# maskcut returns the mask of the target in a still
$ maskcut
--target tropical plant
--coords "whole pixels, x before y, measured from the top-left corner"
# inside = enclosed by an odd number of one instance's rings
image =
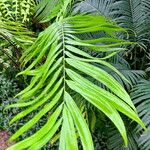
[[[14,101],[10,100],[14,97],[12,96],[15,96],[18,91],[19,93],[19,89],[16,83],[17,82],[11,79],[8,79],[6,75],[2,75],[2,72],[0,75],[0,119],[1,117],[0,122],[0,128],[5,129],[7,129],[8,131],[9,127],[9,122],[8,124],[10,117],[8,116],[11,116],[11,113],[16,114],[12,112],[14,111],[9,112],[11,111],[8,112],[10,113],[5,113],[4,111],[5,107],[9,104],[8,103],[10,104]],[[8,115],[5,115],[6,114]]]
[[[149,150],[150,148],[150,144],[149,146],[150,140],[149,133],[150,123],[149,119],[150,115],[150,107],[149,103],[150,97],[150,82],[146,80],[140,80],[137,85],[135,85],[130,94],[133,101],[137,109],[138,113],[140,117],[146,125],[148,127],[148,131],[147,132],[143,132],[143,130],[141,130],[141,128],[131,121],[127,119],[125,119],[125,124],[127,124],[128,122],[128,125],[126,125],[127,129],[129,144],[127,148],[123,147],[123,141],[115,128],[111,126],[108,128],[107,139],[108,139],[107,144],[108,149],[119,150],[117,149],[130,150],[135,149],[145,150]],[[129,123],[130,122],[130,125]]]
[[[10,66],[14,66],[18,68],[19,68],[19,59],[21,56],[22,50],[25,49],[32,44],[34,40],[33,35],[33,33],[29,31],[28,30],[26,27],[29,26],[29,22],[30,18],[33,13],[33,9],[35,5],[34,1],[32,0],[24,1],[26,0],[21,1],[15,0],[12,1],[8,0],[1,0],[0,3],[0,36],[1,44],[0,42],[1,58],[1,62],[2,70],[5,69],[6,69]]]
[[[31,82],[26,88],[17,95],[20,97],[18,103],[8,106],[7,109],[16,107],[24,109],[10,121],[10,124],[26,116],[35,110],[40,108],[33,118],[26,123],[17,131],[12,136],[9,140],[14,140],[27,131],[41,119],[45,116],[47,116],[47,120],[43,126],[34,134],[17,143],[8,149],[9,150],[29,149],[33,150],[42,148],[56,133],[60,139],[59,145],[59,149],[78,149],[78,140],[79,136],[84,150],[90,150],[94,149],[90,131],[87,124],[87,121],[82,114],[82,111],[75,101],[74,92],[75,92],[82,96],[84,100],[88,101],[107,116],[112,121],[119,131],[124,141],[125,145],[127,145],[127,139],[126,130],[122,119],[119,113],[120,112],[127,116],[141,125],[146,130],[145,126],[138,116],[135,108],[129,96],[122,86],[109,74],[99,66],[101,65],[114,71],[125,80],[127,79],[116,69],[111,64],[106,62],[105,59],[109,58],[119,52],[126,49],[120,46],[131,44],[135,44],[117,37],[117,32],[125,32],[125,29],[118,26],[102,16],[94,15],[74,14],[70,13],[72,4],[70,0],[62,0],[59,4],[59,10],[56,6],[48,16],[42,15],[42,22],[50,21],[52,18],[55,19],[49,27],[39,34],[39,36],[30,48],[24,51],[21,59],[22,65],[25,69],[17,75],[24,75],[31,76]],[[86,40],[81,38],[80,34],[99,32],[105,33],[105,36],[99,36],[99,38],[87,39]],[[110,54],[105,57],[97,58],[87,53],[91,51],[95,51],[98,53],[102,53],[109,52]],[[91,82],[93,78],[105,86],[110,90],[106,90]],[[45,7],[40,8],[45,12],[48,9]],[[40,15],[43,14],[43,11],[39,11]],[[43,0],[39,5],[43,5]],[[48,6],[49,2],[44,5]]]
[[[11,67],[25,70],[18,74],[23,75],[24,81],[20,85],[26,88],[16,96],[21,100],[15,99],[13,105],[11,100],[2,99],[0,116],[4,119],[1,123],[2,128],[8,128],[8,121],[11,117],[11,127],[7,130],[14,133],[10,140],[15,140],[17,144],[7,149],[22,149],[22,146],[29,149],[58,149],[58,144],[61,149],[93,149],[92,138],[95,150],[117,150],[126,149],[131,150],[135,149],[149,150],[149,107],[148,103],[149,99],[148,81],[149,75],[149,13],[150,5],[149,1],[143,0],[132,1],[126,0],[59,0],[39,0],[35,1],[31,0],[24,1],[12,0],[0,0],[0,9],[0,69],[6,72]],[[131,97],[138,111],[140,117],[148,128],[148,132],[144,133],[142,128],[136,122],[140,123],[144,128],[144,125],[138,117],[132,102],[127,92],[131,91]],[[8,103],[8,108],[14,107],[13,109],[3,110]],[[7,93],[1,86],[2,93]],[[139,82],[143,77],[146,80]],[[118,26],[109,20],[116,22]],[[128,143],[128,147],[123,146]],[[9,76],[13,77],[11,72]],[[120,120],[122,127],[118,122]],[[36,33],[29,32],[32,30]],[[18,114],[12,118],[17,112]],[[48,143],[44,148],[45,143]],[[114,115],[107,115],[109,113]],[[70,101],[66,100],[67,97]],[[54,147],[51,146],[55,143]]]
[[[146,61],[148,53],[149,53],[148,46],[150,42],[150,28],[149,23],[150,25],[150,18],[149,20],[150,14],[150,2],[146,0],[95,0],[84,0],[79,3],[78,2],[74,10],[77,12],[88,13],[101,14],[112,19],[119,25],[127,29],[128,31],[129,36],[129,40],[133,42],[133,41],[138,43],[138,45],[131,45],[127,54],[128,58],[129,59],[131,64],[134,69],[144,69],[146,66],[147,61]]]
[[[131,83],[136,86],[139,77],[136,73],[142,73],[146,69],[145,75],[141,77],[148,76],[145,78],[149,78],[149,48],[150,38],[149,33],[150,29],[149,27],[150,21],[149,16],[150,18],[150,5],[149,1],[141,0],[134,1],[125,0],[127,1],[121,0],[85,0],[77,4],[75,8],[75,12],[101,14],[105,16],[113,19],[119,25],[128,29],[129,39],[131,41],[135,41],[139,44],[130,46],[129,51],[122,54],[119,53],[118,57],[112,57],[109,61],[115,63],[116,68],[120,70],[124,68],[124,64],[129,64],[125,66],[125,68],[129,68],[129,70],[125,69],[123,73],[125,76],[126,74],[129,76],[126,76]],[[136,149],[149,149],[149,137],[148,139],[149,132],[141,136],[142,131],[141,133],[135,131],[135,125],[131,126],[127,130],[130,140],[128,147],[129,150]],[[144,112],[146,115],[149,109],[149,105],[145,105],[145,102],[149,101],[149,96],[145,96],[149,94],[149,90],[148,87],[145,93],[143,89],[144,88],[143,84],[149,84],[149,81],[144,81],[145,83],[138,84],[135,92],[135,96],[134,100],[136,103],[136,97],[139,101],[138,102],[139,106],[136,104],[137,107],[141,107],[142,113],[145,117]],[[110,130],[112,137],[111,139],[109,135],[107,137],[111,142],[107,142],[109,149],[127,149],[123,147],[122,148],[123,142],[121,139],[119,134],[115,131],[116,134],[114,134],[114,128],[110,127],[112,128],[112,134]],[[121,80],[115,75],[114,77],[121,83],[125,85],[126,89],[130,90],[131,86]],[[149,120],[149,116],[147,114],[145,119]],[[140,69],[144,70],[142,72],[138,69]],[[136,72],[135,74],[131,74],[132,72]],[[134,69],[131,72],[131,68]],[[145,100],[144,97],[148,97]],[[136,92],[137,88],[139,90]],[[143,117],[140,115],[141,119]],[[115,62],[113,59],[115,58]],[[126,59],[126,61],[123,60]],[[125,62],[128,61],[128,63]],[[137,69],[139,70],[135,71]],[[140,138],[140,143],[139,141]]]
[[[24,27],[24,25],[18,22],[16,22],[10,21],[6,19],[0,18],[0,38],[11,45],[14,49],[17,52],[15,53],[20,53],[18,52],[19,50],[18,46],[19,46],[24,49],[31,45],[32,44],[34,40],[33,35],[33,33],[28,30],[28,29]],[[15,54],[18,55],[20,54]],[[4,45],[6,45],[5,43]],[[3,44],[3,41],[2,42]]]
[[[150,135],[149,137],[150,130],[149,132],[150,126],[150,119],[149,121],[150,113],[150,89],[149,91],[150,87],[150,82],[146,80],[143,80],[141,81],[136,85],[131,94],[134,104],[137,106],[137,109],[139,113],[139,115],[142,119],[148,128],[148,132],[147,133],[143,133],[142,131],[142,134],[138,140],[140,149],[142,150],[146,150],[150,149],[150,144],[149,146],[150,140]],[[141,130],[138,126],[137,128],[137,132],[141,132]]]
[[[0,3],[0,17],[2,17],[6,19],[8,19],[12,21],[23,22],[21,23],[29,22],[30,18],[33,13],[34,8],[35,4],[34,0],[21,0],[23,1],[17,0],[11,0],[13,1],[7,0],[1,0]]]

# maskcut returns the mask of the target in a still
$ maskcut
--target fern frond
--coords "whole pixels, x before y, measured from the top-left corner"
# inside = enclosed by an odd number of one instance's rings
[[[146,124],[146,125],[150,125],[150,123],[147,117],[148,114],[149,116],[149,102],[148,104],[150,97],[150,92],[149,88],[150,86],[150,82],[146,80],[141,81],[136,87],[135,85],[135,87],[132,91],[131,95],[135,105],[137,106],[137,109],[139,113],[139,115],[143,120]]]
[[[42,0],[44,1],[40,1],[40,3],[36,6],[35,10],[35,14],[34,19],[35,21],[41,23],[48,22],[54,18],[58,17],[58,13],[60,16],[61,14],[66,15],[62,13],[66,12],[65,13],[67,12],[68,5],[71,5],[72,1],[73,0]]]

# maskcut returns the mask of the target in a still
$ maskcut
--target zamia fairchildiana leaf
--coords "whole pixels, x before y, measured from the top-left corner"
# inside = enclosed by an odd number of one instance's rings
[[[127,144],[127,139],[126,130],[122,119],[119,113],[120,112],[127,116],[138,123],[145,129],[145,126],[139,118],[135,108],[128,94],[123,88],[112,76],[95,64],[100,64],[110,68],[117,73],[124,79],[126,79],[116,69],[102,58],[96,58],[88,54],[83,48],[93,51],[102,52],[108,52],[112,53],[124,50],[120,45],[131,44],[130,42],[120,39],[115,36],[115,32],[120,32],[125,30],[115,25],[102,16],[84,15],[74,15],[76,16],[64,17],[60,17],[45,30],[41,33],[33,45],[29,49],[25,51],[22,57],[22,66],[29,64],[25,70],[19,73],[19,75],[24,75],[31,76],[31,83],[22,91],[18,95],[20,98],[19,102],[11,105],[6,108],[12,108],[16,107],[25,109],[15,116],[10,122],[10,124],[26,116],[38,108],[42,107],[40,111],[30,120],[11,136],[10,141],[14,140],[27,131],[40,120],[43,116],[47,114],[48,118],[44,126],[34,134],[8,148],[7,150],[20,150],[22,149],[37,150],[43,147],[53,137],[59,132],[60,134],[60,139],[59,150],[78,150],[78,137],[81,141],[81,143],[84,150],[94,150],[91,134],[85,119],[73,98],[72,90],[81,95],[82,97],[101,111],[112,121],[121,134],[126,146]],[[104,37],[96,39],[84,40],[79,38],[78,34],[91,32],[95,32],[98,31],[102,31],[109,35],[109,38]],[[109,92],[88,80],[87,75],[106,86],[109,90]]]

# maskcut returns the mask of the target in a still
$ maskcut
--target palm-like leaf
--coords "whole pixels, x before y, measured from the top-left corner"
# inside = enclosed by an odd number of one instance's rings
[[[112,19],[111,12],[112,12],[111,9],[111,5],[113,1],[114,0],[84,0],[80,2],[80,0],[75,6],[75,7],[74,11],[76,12],[89,13],[93,13],[99,15],[103,15],[107,17],[111,17]]]
[[[141,150],[149,150],[150,148],[150,144],[149,146],[150,140],[150,127],[149,127],[147,132],[142,134],[138,141],[139,142],[139,146]]]
[[[48,22],[52,19],[58,16],[58,13],[64,13],[64,12],[66,13],[67,12],[67,8],[70,3],[71,5],[71,1],[73,0],[43,0],[36,6],[35,10],[35,14],[34,19],[36,22],[44,23],[42,22]]]
[[[20,23],[11,21],[1,18],[0,19],[0,37],[1,41],[0,45],[1,55],[1,63],[3,63],[4,68],[8,67],[10,63],[11,62],[12,62],[14,66],[18,68],[19,66],[19,59],[21,56],[21,49],[25,49],[32,45],[34,40],[36,40],[33,37],[33,33],[31,32]],[[3,58],[7,58],[7,62],[6,64],[6,60]]]
[[[119,0],[121,1],[117,1],[111,6],[117,10],[113,13],[115,13],[117,17],[116,20],[120,25],[129,29],[136,34],[134,35],[136,36],[131,36],[135,34],[130,34],[132,40],[139,42],[139,44],[141,44],[142,46],[143,41],[149,37],[147,30],[148,32],[149,30],[149,26],[147,24],[149,21],[148,22],[146,17],[148,13],[149,15],[149,10],[146,10],[147,5],[149,8],[150,4],[150,3],[147,3],[145,6],[145,1],[137,0],[133,1],[127,0],[129,1],[125,1]]]
[[[31,33],[27,28],[25,28],[23,24],[16,22],[11,21],[1,18],[0,19],[0,37],[1,37],[12,44],[12,45],[16,43],[14,42],[18,42],[15,44],[19,44],[19,42],[21,47],[21,43],[23,43],[27,45],[31,45],[32,44],[34,40],[33,35],[32,31]]]
[[[56,17],[62,6],[62,0],[58,1],[60,0],[44,0],[42,1],[36,6],[34,20],[35,18],[36,22],[45,22],[49,21],[55,17]]]
[[[80,48],[85,47],[93,51],[102,52],[108,51],[111,52],[123,50],[125,49],[116,47],[118,46],[130,43],[115,36],[115,32],[123,31],[125,30],[113,24],[103,17],[99,16],[85,15],[77,15],[64,18],[60,15],[54,23],[41,33],[31,48],[24,52],[22,58],[24,66],[32,60],[34,60],[26,69],[19,74],[27,75],[32,77],[30,85],[17,95],[20,96],[20,101],[16,104],[10,106],[7,108],[14,107],[28,107],[18,114],[11,120],[11,124],[16,121],[27,115],[42,105],[42,108],[34,117],[17,131],[11,138],[12,141],[17,138],[32,127],[43,116],[49,112],[51,113],[46,124],[37,132],[33,135],[7,149],[9,150],[18,149],[16,150],[28,148],[29,150],[39,149],[48,142],[51,137],[53,137],[56,132],[60,127],[62,125],[60,132],[60,144],[59,149],[78,149],[77,142],[77,132],[81,140],[82,144],[84,150],[93,150],[94,148],[90,132],[83,116],[77,105],[70,94],[70,89],[80,94],[86,100],[104,113],[115,125],[121,134],[127,146],[127,138],[124,124],[118,112],[119,111],[140,124],[144,129],[145,127],[135,111],[135,108],[129,96],[120,84],[110,75],[102,69],[95,66],[96,63],[104,65],[112,69],[124,78],[113,66],[101,59],[93,57]],[[100,38],[89,40],[83,40],[77,37],[76,34],[99,31],[101,30],[105,32],[111,36],[108,38]],[[90,76],[103,84],[112,91],[109,92],[97,86],[83,76],[83,74]],[[106,43],[102,45],[98,45],[99,42]],[[43,63],[43,57],[47,57]]]
[[[150,89],[149,91],[150,83],[146,80],[141,81],[138,85],[136,85],[131,94],[133,100],[135,105],[137,106],[137,109],[139,113],[139,115],[146,124],[146,125],[150,125],[150,121],[148,120],[149,112],[150,114],[149,109],[149,102],[148,104],[150,97]]]
[[[126,125],[126,129],[128,136],[128,145],[126,148],[123,144],[123,141],[121,137],[118,133],[116,129],[115,128],[111,126],[107,128],[107,144],[108,150],[137,150],[139,147],[138,141],[140,136],[140,134],[137,134],[136,130],[135,132],[135,126],[136,128],[135,124],[134,124],[129,120],[126,118],[125,125]]]
[[[116,0],[118,1],[112,0],[85,0],[77,4],[77,6],[75,10],[86,13],[102,14],[108,17],[110,17],[115,21],[121,26],[126,28],[130,30],[129,32],[130,36],[130,40],[138,42],[140,46],[144,48],[145,46],[144,47],[145,42],[144,41],[150,38],[149,36],[149,32],[150,28],[148,24],[150,24],[149,18],[150,14],[150,2],[146,0],[125,0],[127,1],[121,0]]]
[[[144,133],[143,134],[140,138],[139,141],[139,145],[140,149],[145,150],[149,150],[150,148],[150,144],[149,146],[150,140],[149,132],[150,124],[150,82],[145,80],[142,81],[136,86],[135,87],[131,93],[131,94],[133,101],[137,107],[137,109],[139,113],[140,118],[143,120],[148,127],[148,132]],[[141,131],[138,126],[137,131],[137,132]]]
[[[115,73],[113,72],[111,73],[118,82],[128,90],[130,90],[132,87],[133,86],[137,84],[139,80],[145,78],[146,76],[145,72],[141,70],[131,70],[131,69],[126,67],[122,65],[116,64],[113,65],[126,77],[126,79],[130,82],[126,82],[119,77],[121,76],[119,76]]]
[[[130,91],[133,86],[137,84],[139,80],[144,79],[146,77],[146,73],[144,71],[140,70],[132,70],[129,64],[123,57],[124,52],[122,53],[120,53],[114,56],[109,58],[109,59],[106,60],[115,67],[120,72],[125,76],[128,81],[122,79],[121,76],[120,76],[109,68],[104,67],[106,66],[100,66],[106,71],[114,77],[123,87],[129,91]]]

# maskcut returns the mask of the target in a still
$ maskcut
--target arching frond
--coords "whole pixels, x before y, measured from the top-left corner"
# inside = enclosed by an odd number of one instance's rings
[[[111,17],[111,11],[112,13],[111,9],[111,5],[113,1],[114,0],[84,0],[82,1],[77,3],[74,10],[75,12],[90,13],[91,13],[99,15],[103,15],[107,17]]]
[[[7,64],[10,64],[10,60],[14,66],[18,68],[19,66],[18,62],[21,56],[21,49],[24,50],[28,48],[34,41],[33,33],[31,32],[20,23],[11,21],[1,18],[0,19],[0,39],[1,41],[0,46],[0,50],[2,55],[1,64],[2,62],[5,69],[8,65]],[[6,59],[5,62],[3,58],[7,58],[7,63],[6,63]]]
[[[23,24],[16,22],[10,21],[6,19],[0,18],[0,37],[2,37],[6,40],[12,42],[12,44],[18,41],[19,42],[21,43],[19,44],[23,43],[31,45],[32,44],[34,40],[33,35],[32,31],[31,33],[27,28],[25,28]]]
[[[150,28],[149,23],[150,25],[150,18],[149,20],[150,14],[150,5],[149,1],[145,0],[115,0],[84,0],[79,3],[78,2],[76,9],[74,10],[79,11],[85,13],[103,14],[103,15],[111,18],[121,26],[126,28],[129,29],[130,40],[138,42],[141,47],[144,48],[145,42],[145,40],[150,38],[149,34]]]
[[[142,134],[139,140],[139,146],[141,150],[149,150],[150,148],[150,144],[149,146],[150,140],[149,132],[150,124],[150,118],[149,120],[150,116],[150,82],[146,80],[142,80],[144,81],[140,81],[138,85],[136,86],[135,87],[131,93],[132,98],[134,103],[137,107],[138,112],[140,117],[145,123],[148,127],[148,132]],[[138,126],[137,130],[138,132],[142,130],[141,129],[140,130]]]
[[[150,144],[149,146],[150,140],[150,127],[148,127],[148,131],[147,132],[142,134],[141,137],[140,136],[138,143],[139,141],[139,146],[141,150],[149,150],[150,148]]]
[[[49,21],[55,17],[56,17],[62,6],[62,0],[44,0],[42,1],[36,6],[34,20],[36,20],[36,22],[44,22]],[[55,7],[56,6],[58,7]]]
[[[108,150],[137,150],[139,148],[138,143],[138,139],[139,141],[140,134],[137,134],[135,130],[135,126],[134,123],[133,125],[131,121],[127,119],[125,122],[126,122],[126,128],[128,136],[128,145],[126,148],[123,144],[123,141],[121,137],[118,133],[116,129],[115,128],[111,126],[107,128],[108,133],[107,134],[107,140],[108,138],[107,142]]]
[[[149,121],[147,115],[150,115],[149,113],[150,113],[149,111],[150,107],[149,108],[149,103],[148,103],[150,99],[150,92],[149,88],[150,86],[150,82],[146,80],[141,81],[137,86],[136,85],[132,92],[131,95],[134,103],[137,107],[137,109],[139,113],[139,115],[146,124],[147,125],[149,125],[150,123],[150,119]]]
[[[107,59],[107,62],[111,63],[115,68],[125,76],[128,81],[123,80],[120,76],[109,68],[104,67],[106,66],[100,66],[106,71],[114,77],[127,91],[130,91],[131,90],[133,86],[137,84],[139,80],[146,78],[146,73],[142,70],[132,70],[129,63],[124,59],[124,52],[117,54]]]
[[[113,72],[112,73],[112,74],[117,81],[121,83],[119,84],[123,84],[121,85],[123,86],[128,90],[130,90],[133,86],[137,84],[139,80],[145,78],[146,76],[145,72],[141,70],[132,70],[129,68],[127,68],[121,65],[114,64],[114,65],[126,78],[129,82],[127,82],[121,79],[120,76],[119,76]]]
[[[123,75],[118,72],[114,67],[102,59],[93,57],[81,49],[83,47],[92,51],[103,52],[112,52],[124,50],[124,48],[117,47],[121,45],[130,44],[130,42],[120,39],[115,36],[115,32],[123,31],[125,30],[108,21],[105,17],[89,15],[77,15],[63,18],[62,16],[56,20],[56,21],[40,34],[36,41],[29,49],[25,51],[22,57],[23,65],[30,64],[25,70],[19,73],[19,75],[27,75],[32,77],[30,85],[18,94],[20,97],[19,103],[8,106],[8,108],[15,107],[25,107],[25,109],[18,114],[11,120],[10,124],[24,117],[41,106],[41,110],[30,120],[19,129],[9,140],[14,140],[27,131],[45,115],[49,112],[50,114],[45,125],[41,129],[31,136],[26,138],[7,149],[9,150],[20,149],[24,149],[28,148],[30,150],[39,149],[53,137],[57,131],[60,132],[60,143],[59,148],[60,150],[67,149],[78,150],[77,139],[79,136],[84,150],[93,150],[94,148],[90,132],[88,126],[70,91],[73,91],[79,94],[87,101],[93,105],[106,115],[115,125],[120,133],[126,145],[127,145],[127,137],[125,127],[120,115],[119,111],[138,123],[145,129],[145,126],[138,116],[134,106],[129,96],[122,86],[109,74],[101,68],[97,67],[96,64],[101,64],[112,69],[125,79]],[[96,39],[86,40],[81,39],[76,35],[82,33],[102,31],[110,35],[110,38],[101,37]],[[111,92],[105,90],[88,80],[88,76],[100,82],[110,89]],[[99,42],[104,44],[98,44]]]
[[[73,0],[42,0],[42,2],[41,0],[37,6],[36,5],[35,12],[34,21],[42,23],[44,22],[48,22],[54,18],[58,16],[59,12],[60,14],[64,12],[66,13],[68,10],[67,11],[68,4],[71,5],[72,1]]]

